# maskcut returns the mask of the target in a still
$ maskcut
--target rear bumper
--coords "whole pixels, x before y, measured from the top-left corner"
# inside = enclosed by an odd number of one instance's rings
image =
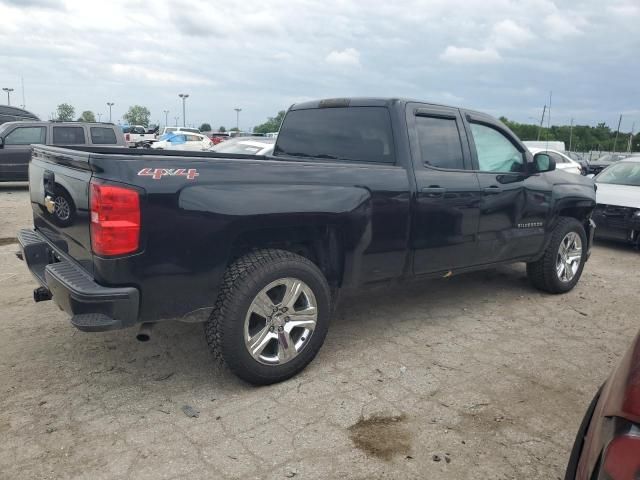
[[[55,303],[71,316],[71,323],[82,331],[104,331],[128,327],[138,322],[139,292],[135,287],[105,287],[96,283],[88,272],[58,249],[36,230],[22,230],[17,234],[22,258],[37,281],[50,292]]]

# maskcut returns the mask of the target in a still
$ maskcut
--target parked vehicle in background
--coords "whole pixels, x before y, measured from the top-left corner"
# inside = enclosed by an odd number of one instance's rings
[[[565,152],[566,155],[579,164],[582,169],[582,173],[583,175],[587,175],[589,170],[589,163],[585,156],[580,153],[576,152]]]
[[[638,335],[622,360],[609,378],[599,390],[589,406],[578,431],[570,457],[564,480],[635,480],[640,478],[640,335]]]
[[[192,133],[196,133],[200,134],[201,133],[199,129],[195,128],[181,127],[164,127],[160,135],[161,136],[165,135],[169,133],[185,132]]]
[[[492,117],[475,111],[398,99],[342,98],[296,104],[287,112],[271,156],[133,149],[109,152],[104,149],[35,147],[30,168],[30,192],[35,228],[18,233],[23,258],[41,286],[34,299],[52,299],[71,316],[71,324],[84,331],[103,331],[143,324],[140,334],[148,339],[150,322],[173,319],[205,322],[205,334],[210,347],[241,378],[260,385],[281,381],[301,371],[316,355],[324,341],[339,292],[415,278],[440,278],[506,263],[525,262],[529,279],[536,288],[556,294],[570,291],[579,280],[590,253],[594,225],[590,218],[596,200],[593,180],[556,171],[552,156],[542,153],[532,155],[509,129]],[[72,185],[76,204],[84,213],[71,228],[53,224],[45,208],[52,177]]]
[[[597,186],[596,201],[597,205],[592,216],[597,225],[596,237],[601,238],[625,241],[640,247],[640,156],[638,157],[630,157],[612,164],[606,168],[594,179]]]
[[[530,147],[529,149],[532,154],[545,153],[552,157],[555,162],[557,169],[565,171],[571,173],[582,175],[583,173],[581,166],[575,161],[570,158],[565,154],[555,150],[543,149]],[[586,172],[583,174],[586,175]]]
[[[183,131],[166,134],[158,138],[158,140],[152,144],[150,148],[155,149],[194,151],[202,151],[210,149],[214,145],[211,139],[205,135]]]
[[[16,122],[6,122],[0,126],[0,181],[28,181],[28,165],[31,157],[32,145],[36,144],[55,145],[104,146],[126,146],[122,132],[117,126],[107,123],[57,122],[27,121],[20,121]]]
[[[545,140],[538,141],[532,141],[528,140],[522,142],[530,149],[536,149],[540,151],[545,150],[551,150],[564,153],[566,149],[564,141],[543,141]]]
[[[211,150],[220,153],[238,154],[259,155],[272,155],[276,138],[258,137],[237,137],[239,138],[234,138],[212,147]]]
[[[269,132],[265,134],[266,137],[271,138],[277,138],[278,134],[278,132]]]
[[[35,121],[41,120],[34,114],[26,110],[16,107],[5,105],[0,105],[0,125],[7,122],[26,121],[32,120]]]
[[[216,145],[230,138],[230,136],[228,132],[214,132],[209,135],[214,145]]]
[[[611,154],[606,154],[598,158],[597,160],[589,162],[589,167],[588,174],[597,175],[604,169],[613,163],[621,160],[629,156],[631,154],[616,153]]]
[[[122,126],[125,140],[128,146],[133,148],[140,147],[149,148],[152,143],[156,141],[159,128],[157,127],[150,128],[140,125],[133,126]]]

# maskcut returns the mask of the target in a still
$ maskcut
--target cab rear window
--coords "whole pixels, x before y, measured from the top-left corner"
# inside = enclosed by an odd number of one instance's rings
[[[86,142],[84,131],[83,127],[72,127],[61,126],[57,127],[53,127],[53,145],[62,145],[85,144]]]
[[[90,130],[91,140],[93,144],[100,145],[117,145],[117,139],[114,131],[112,128],[100,127],[91,127]]]
[[[394,151],[390,117],[387,109],[383,107],[340,107],[338,108],[321,108],[289,111],[286,116],[279,134],[274,152],[274,156],[289,156],[300,157],[322,161],[331,160],[394,164]]]

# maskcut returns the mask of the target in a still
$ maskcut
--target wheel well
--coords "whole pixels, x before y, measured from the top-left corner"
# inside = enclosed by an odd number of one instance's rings
[[[343,275],[344,255],[342,244],[342,237],[335,227],[327,226],[299,226],[294,228],[268,228],[244,232],[234,240],[230,258],[230,263],[244,254],[253,250],[268,248],[286,250],[302,256],[310,260],[321,270],[331,287],[340,287]]]
[[[587,223],[589,216],[593,209],[590,207],[567,207],[559,210],[559,216],[575,218],[583,224]]]

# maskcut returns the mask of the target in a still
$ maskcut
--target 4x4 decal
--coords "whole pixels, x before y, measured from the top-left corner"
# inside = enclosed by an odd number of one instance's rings
[[[196,169],[186,169],[180,168],[176,169],[154,168],[156,169],[148,168],[144,168],[137,173],[138,176],[151,176],[155,180],[160,180],[164,176],[185,176],[188,180],[192,180],[196,178],[199,174]]]

